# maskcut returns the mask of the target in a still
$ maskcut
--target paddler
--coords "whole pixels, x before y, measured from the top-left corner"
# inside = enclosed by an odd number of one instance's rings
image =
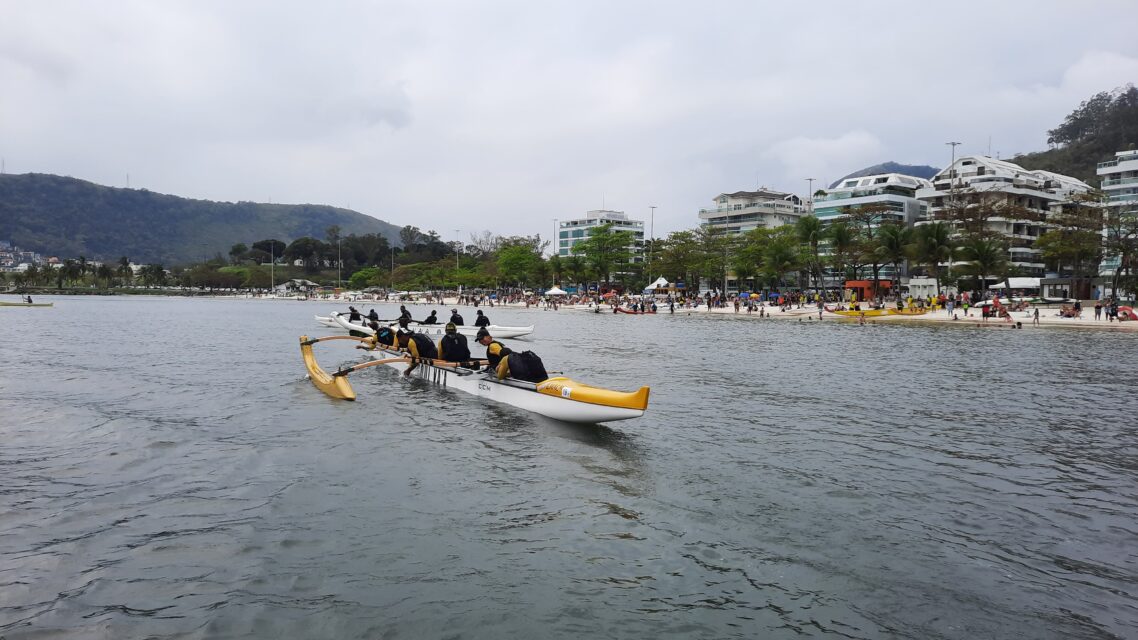
[[[376,332],[363,340],[361,345],[357,345],[357,349],[376,350],[380,345],[391,348],[395,346],[395,336],[389,327],[379,327],[377,322],[372,321],[369,326]]]
[[[353,306],[349,306],[349,322],[356,323],[360,323],[362,317],[358,310]]]
[[[449,321],[457,326],[464,326],[464,319],[459,314],[457,309],[452,309],[452,315]]]
[[[513,351],[493,338],[484,326],[479,331],[477,335],[478,342],[487,348],[486,357],[489,363],[487,369],[495,371],[496,377],[500,380],[507,377],[530,382],[540,382],[549,378],[540,358],[531,351],[518,353]]]
[[[372,308],[367,316],[370,322],[378,323],[379,319],[378,314],[374,308]]]
[[[496,369],[503,358],[512,352],[507,346],[493,339],[487,328],[483,327],[478,330],[476,337],[476,341],[487,349],[486,353],[486,357],[488,364],[487,370],[491,370]]]
[[[488,317],[484,315],[483,311],[479,309],[476,313],[477,313],[477,317],[474,323],[474,326],[481,327],[488,327],[491,323],[488,318]]]
[[[432,310],[429,316],[420,323],[423,324],[438,324],[437,312],[436,310]]]
[[[438,346],[439,357],[443,360],[451,362],[462,363],[470,360],[471,355],[466,336],[457,332],[457,326],[453,323],[448,323],[445,328],[445,334],[440,340]]]
[[[418,359],[422,358],[434,360],[438,358],[438,352],[433,342],[425,335],[400,329],[396,335],[396,341],[400,349],[408,351],[412,357],[412,361],[408,368],[404,371],[404,376],[410,376],[411,372],[418,366]]]
[[[399,320],[403,325],[405,320],[407,324],[412,321],[411,313],[408,311],[404,305],[400,305],[400,311],[401,311]]]

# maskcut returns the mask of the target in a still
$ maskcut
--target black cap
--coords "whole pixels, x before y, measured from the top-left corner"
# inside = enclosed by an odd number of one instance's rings
[[[446,324],[445,328],[445,332],[448,333],[455,333],[457,330],[456,325],[452,322],[450,322]]]
[[[489,331],[485,327],[481,327],[477,332],[476,339],[480,340],[481,338],[490,336]]]

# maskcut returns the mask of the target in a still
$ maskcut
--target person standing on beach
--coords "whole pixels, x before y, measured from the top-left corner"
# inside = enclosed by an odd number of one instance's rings
[[[1097,322],[1101,319],[1102,309],[1102,305],[1101,301],[1096,300],[1094,308],[1094,318]]]
[[[1039,311],[1038,307],[1035,307],[1033,313],[1033,326],[1037,326],[1040,324],[1039,315]]]

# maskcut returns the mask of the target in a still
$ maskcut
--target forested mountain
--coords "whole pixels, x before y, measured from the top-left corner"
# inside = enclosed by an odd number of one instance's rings
[[[897,173],[909,176],[928,179],[935,175],[940,169],[925,165],[906,165],[897,163],[892,161],[889,161],[859,170],[847,175],[831,184],[829,188],[834,188],[844,180],[851,178],[881,174],[888,173]]]
[[[1096,167],[1098,163],[1112,159],[1115,152],[1132,149],[1138,144],[1138,90],[1132,84],[1109,92],[1101,92],[1081,104],[1056,128],[1049,131],[1047,142],[1054,147],[1047,151],[1026,154],[1015,157],[1011,160],[1027,169],[1046,170],[1074,177],[1097,187]]]
[[[399,245],[399,227],[354,211],[323,205],[292,205],[245,202],[232,203],[189,199],[137,189],[112,188],[72,178],[46,174],[0,175],[0,240],[8,240],[24,249],[61,257],[84,256],[93,260],[116,260],[123,255],[138,263],[184,264],[227,253],[233,245],[273,238],[287,242],[305,236],[324,239],[327,228],[338,225],[343,235],[379,234]]]

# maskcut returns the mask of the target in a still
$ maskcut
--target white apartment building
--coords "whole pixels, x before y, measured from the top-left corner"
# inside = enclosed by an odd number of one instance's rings
[[[580,254],[574,251],[574,245],[588,237],[590,229],[605,224],[611,224],[613,231],[626,231],[632,234],[633,244],[629,245],[633,263],[641,263],[644,259],[644,221],[631,219],[623,212],[607,210],[593,210],[587,212],[584,218],[558,221],[557,255],[563,258]]]
[[[1138,212],[1138,150],[1115,152],[1115,159],[1098,164],[1096,174],[1101,177],[1101,189],[1106,197],[1105,206],[1112,209]],[[1100,268],[1100,276],[1112,276],[1121,265],[1121,257],[1117,255],[1104,255]]]
[[[703,227],[733,235],[743,234],[759,227],[773,228],[788,224],[794,224],[805,212],[801,200],[797,195],[771,190],[764,187],[756,191],[743,191],[719,194],[714,200],[714,207],[700,209],[699,218]]]
[[[1088,192],[1092,187],[1074,178],[1042,170],[1027,170],[1013,163],[984,156],[967,156],[956,159],[954,165],[943,170],[931,179],[932,186],[917,190],[917,197],[928,205],[927,214],[918,223],[944,219],[954,197],[960,205],[975,206],[979,204],[1020,207],[1031,213],[1037,214],[1037,219],[1031,220],[1003,217],[993,217],[986,221],[986,227],[1008,239],[1009,260],[1024,276],[1043,277],[1045,266],[1040,250],[1034,246],[1036,240],[1047,228],[1046,218],[1053,205],[1061,204],[1075,194]]]
[[[813,200],[813,214],[826,226],[838,221],[848,221],[850,213],[863,206],[880,205],[885,208],[873,226],[878,226],[882,223],[895,223],[910,227],[926,215],[928,205],[917,198],[916,194],[919,189],[932,189],[932,183],[924,179],[897,173],[887,173],[846,179],[830,189],[827,194]],[[883,279],[893,279],[893,265],[883,265],[878,274]],[[829,254],[828,243],[822,243],[820,248],[823,254]],[[900,275],[906,275],[904,265]]]

